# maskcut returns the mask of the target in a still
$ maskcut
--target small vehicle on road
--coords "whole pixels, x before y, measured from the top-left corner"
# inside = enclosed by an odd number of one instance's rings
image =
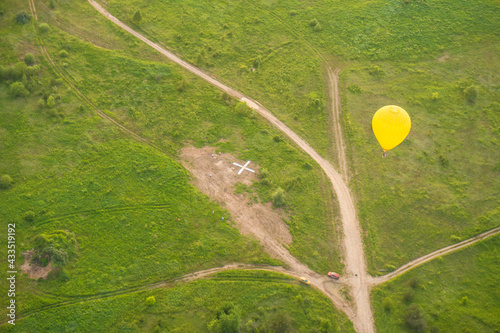
[[[338,280],[340,276],[339,275],[338,273],[332,272],[328,272],[328,276],[331,278],[336,279]]]
[[[307,285],[311,285],[311,283],[308,279],[304,277],[300,277],[298,280],[302,283],[306,284]]]

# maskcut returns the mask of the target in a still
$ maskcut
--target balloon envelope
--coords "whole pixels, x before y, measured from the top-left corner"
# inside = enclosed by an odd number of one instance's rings
[[[411,127],[411,119],[407,112],[399,106],[389,105],[381,108],[374,114],[372,121],[372,129],[379,143],[385,151],[387,151],[397,146],[405,139],[409,132]]]

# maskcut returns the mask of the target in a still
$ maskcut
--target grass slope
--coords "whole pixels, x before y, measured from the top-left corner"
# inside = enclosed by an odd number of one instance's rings
[[[377,287],[372,291],[372,296],[376,325],[379,330],[385,332],[413,332],[406,319],[411,304],[416,304],[421,310],[421,316],[427,327],[432,332],[495,332],[500,324],[500,312],[498,306],[500,299],[498,288],[500,270],[498,249],[500,244],[500,237],[496,236],[450,255],[445,256],[412,270],[394,280]]]
[[[289,332],[311,332],[318,328],[328,329],[328,332],[354,332],[352,325],[344,315],[337,314],[329,300],[316,291],[284,275],[266,272],[248,271],[228,271],[204,280],[157,289],[80,302],[39,312],[22,320],[8,332],[22,332],[26,330],[41,332],[81,331],[90,332],[208,332],[207,326],[216,316],[216,312],[229,301],[241,308],[241,316],[242,332],[252,332],[252,328],[270,327],[277,322],[277,315],[287,313]],[[147,305],[145,299],[152,296],[156,299],[154,305]],[[4,326],[0,331],[7,331]]]

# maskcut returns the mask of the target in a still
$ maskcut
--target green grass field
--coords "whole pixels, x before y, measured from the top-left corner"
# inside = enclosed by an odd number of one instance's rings
[[[452,254],[440,257],[432,262],[416,268],[401,276],[374,289],[372,293],[372,299],[377,329],[382,332],[416,332],[425,324],[429,332],[496,332],[500,324],[500,312],[498,306],[500,299],[500,294],[497,287],[500,271],[498,250],[500,243],[500,237],[496,236],[486,240]],[[412,304],[416,304],[420,311],[412,311],[419,313],[408,320],[408,314],[411,310]]]
[[[175,285],[157,289],[145,290],[109,297],[105,295],[94,300],[76,299],[59,299],[68,304],[33,313],[9,331],[1,326],[0,331],[21,332],[28,330],[40,332],[80,331],[93,332],[206,332],[208,324],[216,317],[216,312],[230,300],[234,305],[240,308],[240,321],[242,325],[242,332],[252,332],[256,329],[264,330],[275,327],[286,327],[288,332],[312,332],[318,328],[332,332],[354,332],[352,325],[344,315],[337,314],[330,301],[316,291],[286,276],[274,273],[254,271],[227,271],[213,276],[208,279]],[[147,305],[146,299],[152,296],[156,299],[154,305]]]

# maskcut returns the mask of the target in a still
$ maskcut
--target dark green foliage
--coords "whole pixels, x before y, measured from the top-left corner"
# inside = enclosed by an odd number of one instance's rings
[[[414,289],[418,288],[420,285],[420,280],[418,278],[414,278],[409,281],[409,285]]]
[[[62,248],[57,248],[52,245],[51,245],[44,248],[41,248],[40,251],[43,255],[48,257],[54,264],[61,266],[67,264],[68,260],[68,251]]]
[[[10,175],[5,174],[0,177],[0,188],[4,189],[8,189],[8,188],[12,187],[13,181]]]
[[[59,56],[62,58],[66,58],[70,55],[69,54],[66,50],[62,50],[59,52]]]
[[[142,16],[140,10],[137,10],[134,15],[133,18],[133,22],[137,24],[141,22]]]
[[[54,9],[55,9],[55,1],[53,0],[49,0],[49,8]]]
[[[478,97],[479,90],[478,86],[474,85],[472,85],[467,87],[466,87],[463,92],[467,101],[468,102],[472,104],[475,103]]]
[[[41,23],[39,26],[40,31],[41,33],[45,33],[49,31],[50,28],[48,24],[46,23]]]
[[[42,233],[33,238],[32,242],[35,249],[40,253],[40,257],[47,258],[56,265],[61,266],[66,264],[76,252],[77,241],[74,234],[65,230],[56,230],[51,232]]]
[[[274,207],[281,207],[285,205],[285,193],[283,189],[282,188],[278,188],[273,194],[272,196],[272,200]]]
[[[224,100],[224,102],[229,104],[232,98],[227,92],[223,91],[220,92],[220,97],[223,102]]]
[[[15,82],[10,85],[10,89],[9,91],[11,96],[14,97],[26,97],[29,95],[29,91],[25,88],[25,85],[21,82]]]
[[[391,311],[394,305],[394,303],[391,297],[387,296],[389,297],[385,297],[383,301],[383,307],[385,311]]]
[[[28,211],[23,214],[23,219],[28,222],[33,222],[36,217],[36,213],[32,211]]]
[[[29,53],[27,53],[24,58],[24,62],[29,66],[32,66],[35,62],[35,56],[33,54]]]
[[[316,18],[312,19],[309,23],[309,26],[313,27],[313,28],[317,26],[319,23],[317,19]]]
[[[46,106],[50,109],[54,108],[56,104],[55,99],[53,95],[50,95],[47,100]]]
[[[281,311],[277,313],[270,319],[269,326],[271,332],[295,332],[294,326],[293,323],[293,319],[285,312]]]
[[[424,315],[422,309],[416,304],[411,304],[407,309],[405,315],[405,322],[408,327],[414,331],[420,333],[425,331],[427,327],[427,323],[424,317]]]
[[[246,103],[242,102],[237,102],[234,107],[235,113],[241,116],[247,117],[251,117],[252,115],[252,109],[248,107]]]
[[[409,289],[404,293],[404,294],[403,298],[406,303],[409,303],[413,301],[414,295],[415,294],[413,290]]]
[[[15,17],[15,22],[20,25],[23,25],[29,23],[31,19],[31,15],[25,11],[20,11],[22,12],[17,13]]]
[[[231,302],[225,304],[217,311],[216,318],[209,322],[207,327],[210,333],[235,333],[240,332],[241,322],[241,310],[239,306],[235,305]]]

